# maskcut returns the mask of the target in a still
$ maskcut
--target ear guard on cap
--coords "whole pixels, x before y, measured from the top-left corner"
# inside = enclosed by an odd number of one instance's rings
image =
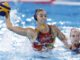
[[[34,18],[37,22],[37,9],[36,9],[34,17]]]

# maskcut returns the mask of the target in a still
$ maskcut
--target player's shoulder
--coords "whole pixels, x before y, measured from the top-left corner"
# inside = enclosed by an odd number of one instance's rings
[[[52,28],[59,28],[55,25],[48,25]]]
[[[25,31],[28,32],[35,32],[35,29],[33,28],[25,28]]]

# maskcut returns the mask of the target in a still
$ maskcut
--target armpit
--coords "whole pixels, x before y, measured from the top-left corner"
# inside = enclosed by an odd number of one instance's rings
[[[35,30],[31,29],[28,29],[27,32],[27,37],[31,40],[36,39],[36,35]]]

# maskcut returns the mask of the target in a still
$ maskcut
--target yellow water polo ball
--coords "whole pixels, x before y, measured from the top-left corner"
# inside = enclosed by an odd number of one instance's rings
[[[8,15],[10,11],[10,7],[8,3],[6,2],[0,2],[0,16],[7,16]]]

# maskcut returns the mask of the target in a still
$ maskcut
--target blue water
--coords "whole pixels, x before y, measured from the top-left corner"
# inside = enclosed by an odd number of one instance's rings
[[[47,24],[53,25],[57,25],[64,34],[69,38],[69,33],[71,28],[80,28],[80,11],[79,13],[80,9],[80,6],[62,5],[47,4],[43,4],[27,3],[9,3],[11,8],[11,14],[10,12],[11,18],[11,23],[12,21],[13,25],[16,25],[24,28],[25,27],[30,27],[35,28],[37,26],[36,22],[33,17],[35,12],[35,10],[40,8],[45,10],[47,13],[47,15],[48,19]],[[80,60],[80,56],[74,55],[72,54],[70,50],[66,49],[64,49],[62,42],[58,41],[60,40],[58,39],[55,40],[57,41],[55,45],[56,47],[57,48],[53,49],[53,51],[49,53],[39,53],[39,54],[35,52],[32,51],[31,44],[28,38],[26,38],[22,36],[16,34],[12,32],[7,29],[5,23],[5,19],[4,17],[0,17],[0,26],[1,24],[0,29],[0,60]],[[48,57],[44,58],[38,56],[39,55],[48,55],[48,54],[52,55],[52,57]],[[34,57],[35,54],[37,57]]]

